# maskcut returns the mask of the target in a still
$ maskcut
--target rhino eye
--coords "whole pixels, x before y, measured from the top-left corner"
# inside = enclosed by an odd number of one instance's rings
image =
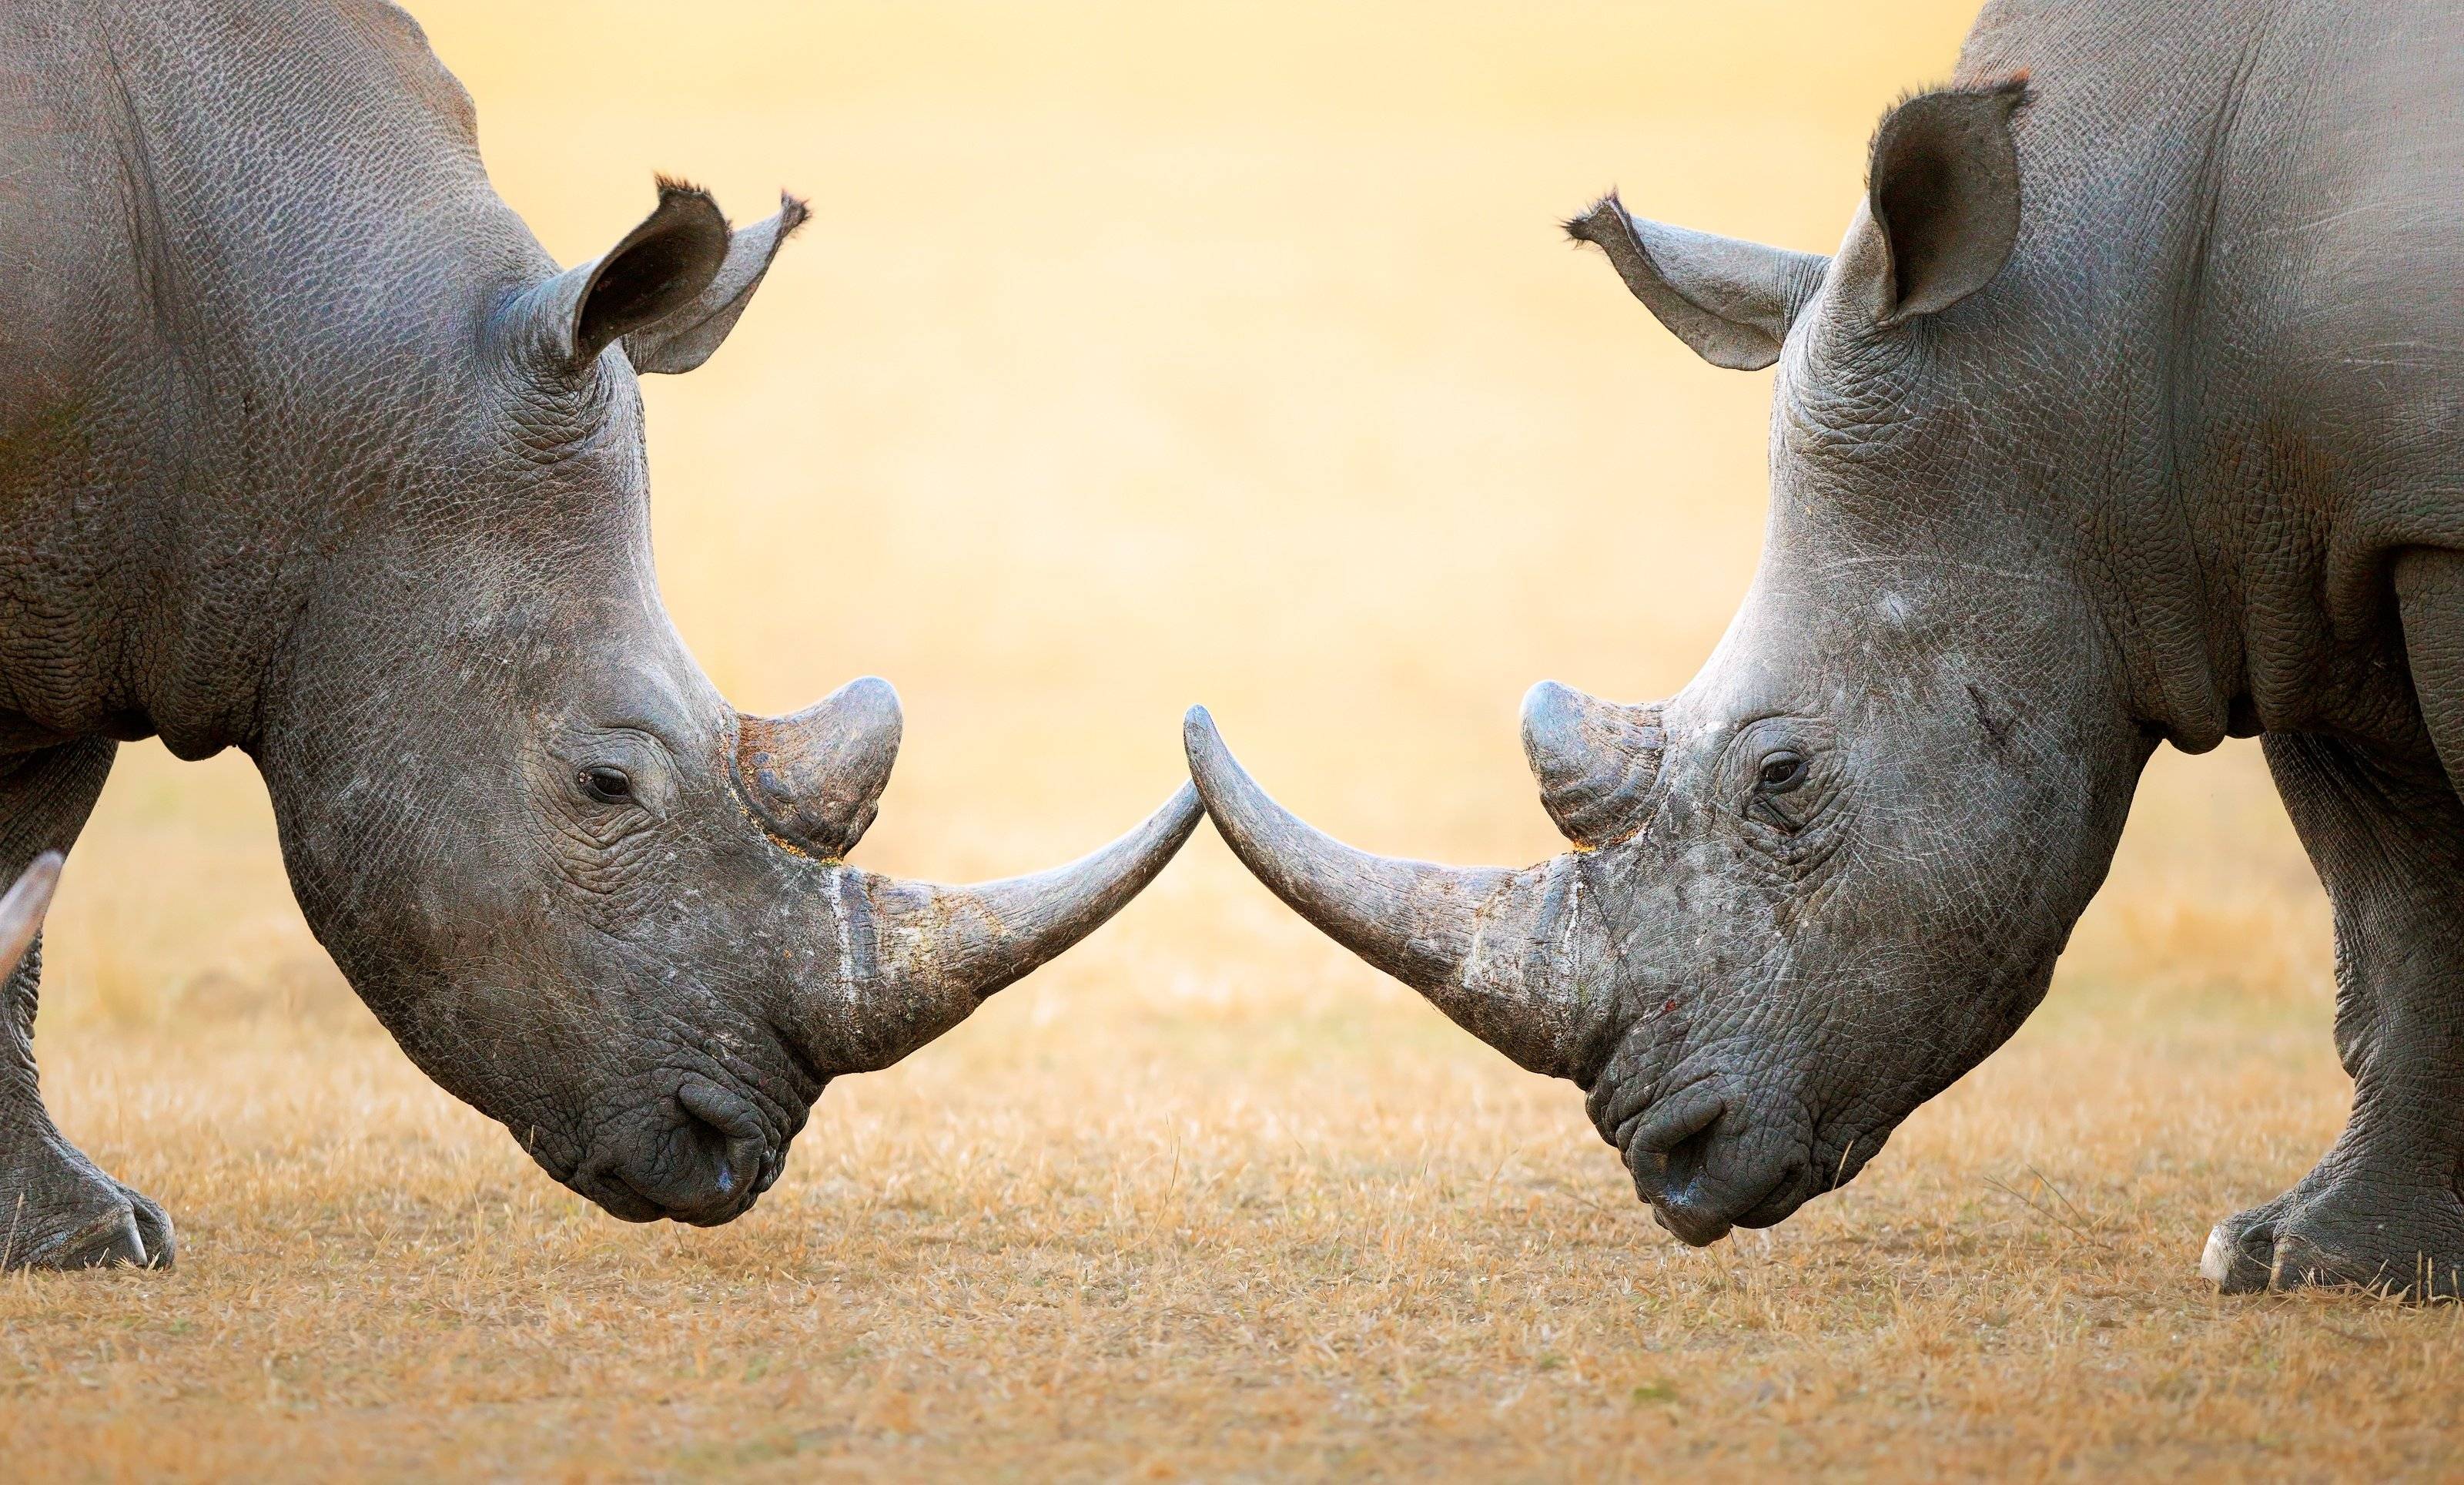
[[[607,765],[595,765],[579,771],[577,781],[583,792],[593,799],[605,804],[620,804],[628,801],[633,794],[630,780],[623,770]]]
[[[1783,751],[1767,756],[1760,766],[1758,781],[1764,791],[1775,793],[1792,790],[1803,783],[1808,771],[1806,761],[1800,754]]]

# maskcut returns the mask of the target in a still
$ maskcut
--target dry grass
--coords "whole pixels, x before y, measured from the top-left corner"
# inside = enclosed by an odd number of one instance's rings
[[[1525,1077],[1288,918],[1205,836],[1116,926],[894,1072],[835,1086],[758,1212],[719,1232],[621,1227],[547,1184],[502,1134],[425,1084],[347,998],[289,906],[258,787],[238,760],[183,766],[132,748],[63,889],[41,1052],[60,1119],[106,1166],[165,1201],[185,1231],[179,1272],[0,1279],[0,1475],[785,1476],[1739,1475],[1779,1465],[1855,1474],[2433,1475],[2450,1469],[2464,1310],[2215,1297],[2193,1274],[2209,1223],[2292,1182],[2339,1126],[2323,910],[2250,749],[2158,764],[2117,870],[2039,1017],[2012,1047],[1915,1119],[1865,1178],[1778,1230],[1695,1253],[1659,1233],[1565,1087]],[[415,5],[475,94],[498,183],[566,259],[596,252],[647,205],[653,166],[693,172],[748,215],[786,182],[820,209],[735,343],[706,372],[651,388],[661,560],[678,622],[741,703],[783,709],[862,670],[892,676],[910,702],[909,751],[867,859],[921,875],[980,875],[1057,859],[1128,823],[1173,784],[1179,707],[1205,698],[1271,787],[1362,844],[1467,859],[1533,859],[1553,842],[1518,767],[1511,707],[1543,673],[1621,697],[1671,690],[1704,654],[1742,590],[1758,539],[1764,379],[1703,369],[1550,225],[1613,182],[1641,210],[1813,248],[1836,236],[1879,105],[1947,68],[1966,4],[1655,6],[534,5]]]

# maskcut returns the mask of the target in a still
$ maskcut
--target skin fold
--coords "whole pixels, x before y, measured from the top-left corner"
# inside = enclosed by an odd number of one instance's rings
[[[1898,104],[1875,135],[1865,191],[1834,255],[1795,254],[1638,219],[1612,196],[1570,223],[1665,326],[1717,366],[1775,366],[1768,543],[1744,607],[1698,676],[1664,702],[1618,706],[1546,682],[1526,699],[1523,738],[1545,805],[1575,849],[1526,872],[1450,869],[1354,853],[1287,814],[1243,774],[1202,710],[1186,726],[1192,768],[1214,820],[1246,865],[1298,911],[1528,1068],[1574,1080],[1662,1225],[1693,1244],[1774,1222],[1858,1174],[1908,1114],[2000,1046],[2039,1002],[2071,928],[2105,874],[2143,765],[2163,742],[2195,752],[2255,734],[2336,909],[2339,1048],[2357,1090],[2349,1128],[2293,1192],[2217,1226],[2202,1268],[2228,1290],[2358,1283],[2423,1297],[2464,1290],[2464,23],[2451,7],[2007,1],[1980,16],[1950,85]]]
[[[655,211],[600,258],[561,273],[486,182],[469,100],[404,13],[375,0],[155,0],[0,4],[0,882],[37,863],[0,921],[0,1269],[171,1261],[171,1223],[62,1140],[42,1104],[32,1049],[40,960],[31,926],[123,742],[155,735],[185,759],[238,746],[261,768],[301,909],[352,985],[423,1070],[506,1126],[548,1172],[623,1219],[719,1224],[754,1204],[830,1077],[890,1065],[1109,919],[1166,864],[1200,812],[1188,787],[1114,844],[1058,871],[966,889],[894,880],[846,864],[886,787],[901,734],[895,693],[869,677],[789,718],[743,717],[720,698],[668,622],[651,572],[639,373],[690,371],[718,347],[805,209],[733,230],[705,192],[663,180]]]

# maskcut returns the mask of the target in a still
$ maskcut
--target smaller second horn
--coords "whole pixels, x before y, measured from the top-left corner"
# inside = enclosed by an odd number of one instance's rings
[[[806,710],[782,718],[741,717],[736,757],[737,782],[745,800],[774,837],[827,860],[842,857],[852,849],[874,819],[901,742],[904,722],[895,690],[884,679],[869,676],[853,680]]]
[[[1527,694],[1522,712],[1523,742],[1547,811],[1565,836],[1578,846],[1590,848],[1610,844],[1631,833],[1639,823],[1639,809],[1655,783],[1666,739],[1659,706],[1611,703],[1553,681],[1542,681]]]

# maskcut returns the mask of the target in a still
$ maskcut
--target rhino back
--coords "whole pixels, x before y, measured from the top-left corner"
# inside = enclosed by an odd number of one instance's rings
[[[404,13],[364,0],[6,1],[0,16],[0,254],[13,268],[0,282],[0,746],[94,732],[129,738],[160,729],[176,750],[198,753],[248,739],[257,683],[339,524],[396,493],[423,428],[448,420],[467,383],[476,323],[501,291],[553,267],[531,235],[492,192],[479,160],[469,101]]]

